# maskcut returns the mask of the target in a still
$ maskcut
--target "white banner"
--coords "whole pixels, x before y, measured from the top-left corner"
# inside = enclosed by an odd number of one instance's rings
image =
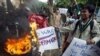
[[[90,45],[86,45],[86,41],[75,38],[74,38],[72,42],[65,52],[62,56],[100,56],[100,49],[96,46]]]
[[[67,14],[68,9],[66,8],[59,8],[60,14]]]
[[[54,27],[45,27],[47,28],[38,29],[36,32],[39,40],[40,48],[39,46],[39,51],[49,50],[53,49],[57,49],[58,48],[58,44],[55,31]]]

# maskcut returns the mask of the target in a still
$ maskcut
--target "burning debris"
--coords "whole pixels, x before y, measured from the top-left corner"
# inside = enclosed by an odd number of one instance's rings
[[[28,16],[26,11],[24,10],[22,9],[24,8],[16,9],[13,7],[9,5],[11,5],[10,0],[6,0],[10,2],[8,3],[7,1],[8,5],[7,3],[7,8],[5,9],[4,7],[6,6],[2,6],[3,9],[0,8],[0,10],[2,13],[0,15],[0,31],[1,29],[0,36],[0,40],[1,38],[0,43],[0,56],[30,56],[34,55],[32,54],[33,50],[32,52],[33,48],[37,47],[36,48],[38,47],[34,45],[37,45],[38,41],[37,37],[35,33],[35,31],[37,28],[36,23],[35,25],[32,21],[32,23],[28,21]],[[36,56],[38,52],[37,48],[34,52],[36,52],[36,55],[34,56]]]
[[[26,35],[17,39],[12,38],[11,40],[10,38],[6,40],[8,41],[5,43],[5,50],[12,55],[16,55],[15,54],[19,55],[28,53],[31,49],[31,45],[30,36],[28,35]]]

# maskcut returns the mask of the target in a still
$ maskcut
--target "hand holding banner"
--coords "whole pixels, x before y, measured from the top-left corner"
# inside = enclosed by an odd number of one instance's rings
[[[96,47],[98,46],[91,45],[87,45],[86,42],[86,41],[80,39],[74,38],[70,45],[66,50],[64,54],[61,56],[100,56],[100,48]]]

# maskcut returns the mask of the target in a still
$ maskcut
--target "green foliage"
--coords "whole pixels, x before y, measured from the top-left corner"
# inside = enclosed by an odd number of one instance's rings
[[[40,7],[43,6],[47,6],[47,3],[39,2],[38,3]]]
[[[89,0],[75,0],[79,3],[80,3],[84,4]]]
[[[72,2],[69,0],[59,0],[59,2],[57,2],[56,6],[59,7],[66,7]]]
[[[74,1],[72,0],[59,0],[56,5],[58,7],[67,7]],[[84,4],[89,0],[76,0],[78,4],[80,3]]]

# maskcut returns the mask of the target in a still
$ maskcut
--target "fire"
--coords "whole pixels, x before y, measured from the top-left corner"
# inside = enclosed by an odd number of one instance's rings
[[[12,55],[17,55],[15,54],[19,55],[29,53],[27,52],[31,51],[31,46],[32,48],[31,43],[30,37],[31,36],[27,35],[23,37],[21,37],[17,39],[12,38],[8,39],[7,40],[5,44],[5,50]]]
[[[37,26],[36,22],[30,22],[31,31],[29,32],[31,33],[33,37],[32,36],[32,41],[37,42],[37,38],[36,34]]]

